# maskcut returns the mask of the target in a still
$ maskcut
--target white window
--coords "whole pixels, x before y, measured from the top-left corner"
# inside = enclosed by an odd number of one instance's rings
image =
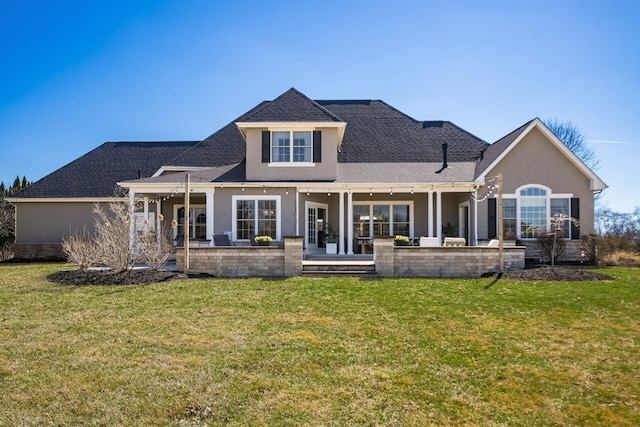
[[[570,205],[571,194],[553,194],[549,188],[537,185],[528,185],[519,188],[514,195],[504,195],[503,204],[503,227],[505,239],[535,239],[550,229],[550,218],[556,214],[563,214],[571,217]],[[564,237],[570,238],[571,231],[570,222],[561,225]]]
[[[213,236],[206,236],[206,205],[190,205],[189,214],[188,234],[189,238],[207,239],[211,239]],[[184,205],[174,205],[174,218],[177,222],[177,226],[174,230],[174,238],[185,236],[185,210]]]
[[[413,213],[413,203],[408,201],[390,203],[386,202],[374,203],[354,203],[353,212],[354,236],[364,237],[387,236],[401,235],[413,237],[413,225],[412,221]]]
[[[280,224],[281,220],[280,201],[280,196],[232,196],[233,210],[233,240],[249,240],[252,235],[266,235],[271,237],[276,240],[280,240],[281,233]]]
[[[275,131],[271,133],[271,163],[312,163],[313,140],[311,131]]]

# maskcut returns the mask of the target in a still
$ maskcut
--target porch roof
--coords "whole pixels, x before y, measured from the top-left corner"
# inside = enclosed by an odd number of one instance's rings
[[[360,163],[338,164],[338,176],[336,180],[326,182],[326,184],[351,184],[370,185],[387,184],[421,185],[434,183],[469,183],[473,182],[475,167],[475,162],[449,162],[449,167],[438,173],[442,166],[442,163]],[[194,171],[189,171],[191,183],[245,183],[249,184],[257,182],[246,181],[246,164],[242,162],[229,165],[202,169]],[[125,187],[134,187],[138,184],[148,185],[153,184],[181,184],[184,180],[184,172],[172,172],[158,176],[120,182]],[[294,185],[299,183],[312,184],[316,181],[285,181],[281,183]],[[264,185],[279,185],[281,182],[264,182]]]

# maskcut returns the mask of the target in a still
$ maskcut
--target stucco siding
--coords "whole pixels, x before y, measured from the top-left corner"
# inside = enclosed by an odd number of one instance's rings
[[[580,212],[581,234],[593,233],[594,207],[593,194],[590,188],[590,180],[550,141],[537,128],[533,128],[494,168],[488,171],[488,176],[494,176],[501,172],[503,176],[503,195],[513,195],[516,189],[524,185],[535,184],[545,186],[551,189],[553,194],[567,194],[580,199]],[[479,203],[479,233],[483,238],[487,238],[487,202]]]
[[[63,238],[75,232],[81,232],[85,229],[92,234],[94,221],[93,208],[93,203],[16,203],[16,214],[18,219],[16,223],[16,244],[43,243],[61,243]]]
[[[312,166],[270,166],[269,163],[262,163],[262,131],[268,129],[251,129],[247,130],[246,139],[246,172],[247,180],[252,181],[279,181],[288,180],[292,181],[309,180],[335,180],[337,177],[337,155],[338,133],[337,129],[333,128],[316,128],[322,131],[322,161],[316,163]]]

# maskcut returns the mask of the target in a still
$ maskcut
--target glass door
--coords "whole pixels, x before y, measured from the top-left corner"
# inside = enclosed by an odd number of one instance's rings
[[[306,202],[305,235],[305,245],[307,252],[318,252],[325,248],[324,239],[326,225],[327,209],[327,205],[310,202]]]

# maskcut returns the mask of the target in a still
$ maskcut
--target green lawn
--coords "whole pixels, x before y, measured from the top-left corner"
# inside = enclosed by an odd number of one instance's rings
[[[205,425],[266,426],[293,425],[326,426],[519,425],[640,425],[640,269],[606,269],[615,281],[570,283],[500,281],[492,285],[492,279],[462,280],[401,279],[372,280],[344,277],[328,279],[226,279],[192,280],[141,286],[112,286],[72,287],[45,282],[44,276],[63,267],[59,264],[0,265],[0,426],[35,425]]]

